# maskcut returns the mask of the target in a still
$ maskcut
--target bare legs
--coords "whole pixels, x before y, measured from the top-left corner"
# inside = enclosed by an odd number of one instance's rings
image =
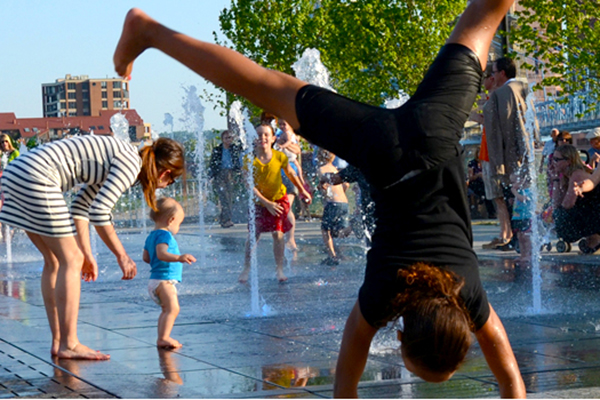
[[[296,219],[294,213],[292,209],[296,195],[292,194],[287,194],[288,200],[290,204],[290,209],[288,213],[287,218],[291,225],[291,229],[285,235],[287,238],[286,245],[289,249],[293,251],[297,251],[297,244],[295,240],[295,235]]]
[[[170,336],[176,319],[180,310],[177,294],[177,290],[173,284],[167,281],[162,281],[155,291],[161,302],[162,311],[159,317],[158,324],[158,333],[157,346],[161,348],[177,348],[182,347],[182,344]]]
[[[284,233],[277,231],[272,232],[273,240],[273,250],[276,266],[276,276],[279,282],[284,282],[288,279],[283,272],[283,267],[285,259],[285,246]],[[249,280],[251,252],[255,250],[250,246],[250,242],[249,238],[246,242],[244,269],[238,277],[238,281],[241,283],[245,283]],[[256,233],[256,245],[260,237],[260,233]]]
[[[295,128],[299,127],[295,109],[295,99],[298,91],[305,83],[289,75],[264,68],[238,53],[227,48],[197,40],[167,28],[151,18],[139,9],[131,9],[126,17],[122,33],[113,57],[116,72],[123,77],[131,74],[134,60],[144,51],[149,48],[155,48],[178,61],[206,79],[230,92],[243,96],[259,107],[286,120]]]
[[[512,238],[512,232],[510,215],[504,198],[500,197],[495,199],[494,200],[496,206],[497,216],[499,221],[500,227],[500,237],[505,243],[509,242]]]
[[[47,237],[27,232],[28,236],[44,257],[44,265],[41,288],[47,315],[52,335],[51,354],[60,358],[73,359],[106,360],[111,356],[94,351],[80,343],[77,334],[77,325],[81,285],[81,270],[83,263],[83,256],[77,245],[74,237],[58,238]]]

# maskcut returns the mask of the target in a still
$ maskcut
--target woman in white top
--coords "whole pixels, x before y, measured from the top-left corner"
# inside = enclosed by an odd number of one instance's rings
[[[42,294],[52,334],[51,354],[60,358],[106,360],[111,356],[92,350],[78,341],[77,324],[81,284],[80,279],[93,282],[97,278],[98,268],[90,247],[89,224],[95,225],[98,234],[115,256],[126,280],[134,278],[137,272],[136,265],[128,255],[117,236],[111,220],[111,210],[124,191],[137,181],[141,183],[147,203],[152,209],[156,209],[155,189],[167,186],[184,172],[184,151],[180,144],[170,139],[162,138],[139,151],[131,145],[111,136],[97,136],[91,135],[57,141],[39,147],[14,160],[6,169],[2,177],[2,188],[5,200],[0,216],[0,222],[23,229],[44,257],[44,266],[42,274]],[[79,184],[83,185],[69,208],[62,194]]]

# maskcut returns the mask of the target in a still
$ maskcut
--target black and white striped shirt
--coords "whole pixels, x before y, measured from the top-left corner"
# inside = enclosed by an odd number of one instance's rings
[[[84,184],[70,205],[72,218],[89,220],[91,224],[100,226],[111,224],[111,211],[119,198],[136,180],[141,168],[141,159],[137,149],[132,145],[114,137],[89,135],[53,142],[39,147],[15,159],[9,166],[13,172],[2,179],[10,179],[12,184],[17,184],[17,175],[20,185],[26,185],[29,176],[32,186],[27,185],[27,189],[32,192],[32,197],[37,197],[35,192],[46,186],[58,188],[64,193],[79,184]],[[65,218],[54,215],[52,219]]]

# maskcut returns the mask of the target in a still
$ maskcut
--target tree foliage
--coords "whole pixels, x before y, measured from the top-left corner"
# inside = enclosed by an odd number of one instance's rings
[[[600,41],[600,5],[598,0],[520,0],[519,5],[525,9],[516,12],[516,26],[511,28],[510,38],[518,52],[539,61],[525,60],[525,67],[531,70],[543,68],[544,78],[539,86],[560,86],[565,94],[575,94],[589,90],[596,100],[600,92],[600,53],[597,46]]]
[[[330,72],[331,84],[339,93],[370,104],[380,106],[385,100],[397,97],[400,90],[412,95],[440,48],[451,32],[457,17],[466,5],[466,0],[415,0],[409,1],[381,0],[234,0],[229,8],[223,10],[220,16],[220,26],[231,47],[263,66],[292,74],[291,65],[299,59],[305,49],[314,47],[320,51],[322,61]]]

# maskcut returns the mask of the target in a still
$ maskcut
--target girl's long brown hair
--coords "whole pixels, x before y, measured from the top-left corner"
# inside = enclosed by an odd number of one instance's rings
[[[183,146],[178,142],[172,139],[166,138],[159,138],[150,146],[143,147],[140,151],[140,155],[142,159],[142,166],[139,174],[138,179],[142,186],[145,198],[147,203],[152,210],[157,211],[156,197],[155,193],[160,174],[166,170],[170,170],[170,176],[173,180],[182,175],[185,169],[185,154]]]
[[[460,291],[464,284],[464,280],[450,271],[423,263],[418,263],[407,268],[400,269],[398,273],[399,291],[392,303],[392,312],[395,316],[394,320],[403,317],[404,327],[402,334],[402,349],[404,356],[409,358],[414,364],[433,372],[444,373],[455,371],[463,361],[472,342],[471,332],[474,328],[469,314],[460,295]]]

